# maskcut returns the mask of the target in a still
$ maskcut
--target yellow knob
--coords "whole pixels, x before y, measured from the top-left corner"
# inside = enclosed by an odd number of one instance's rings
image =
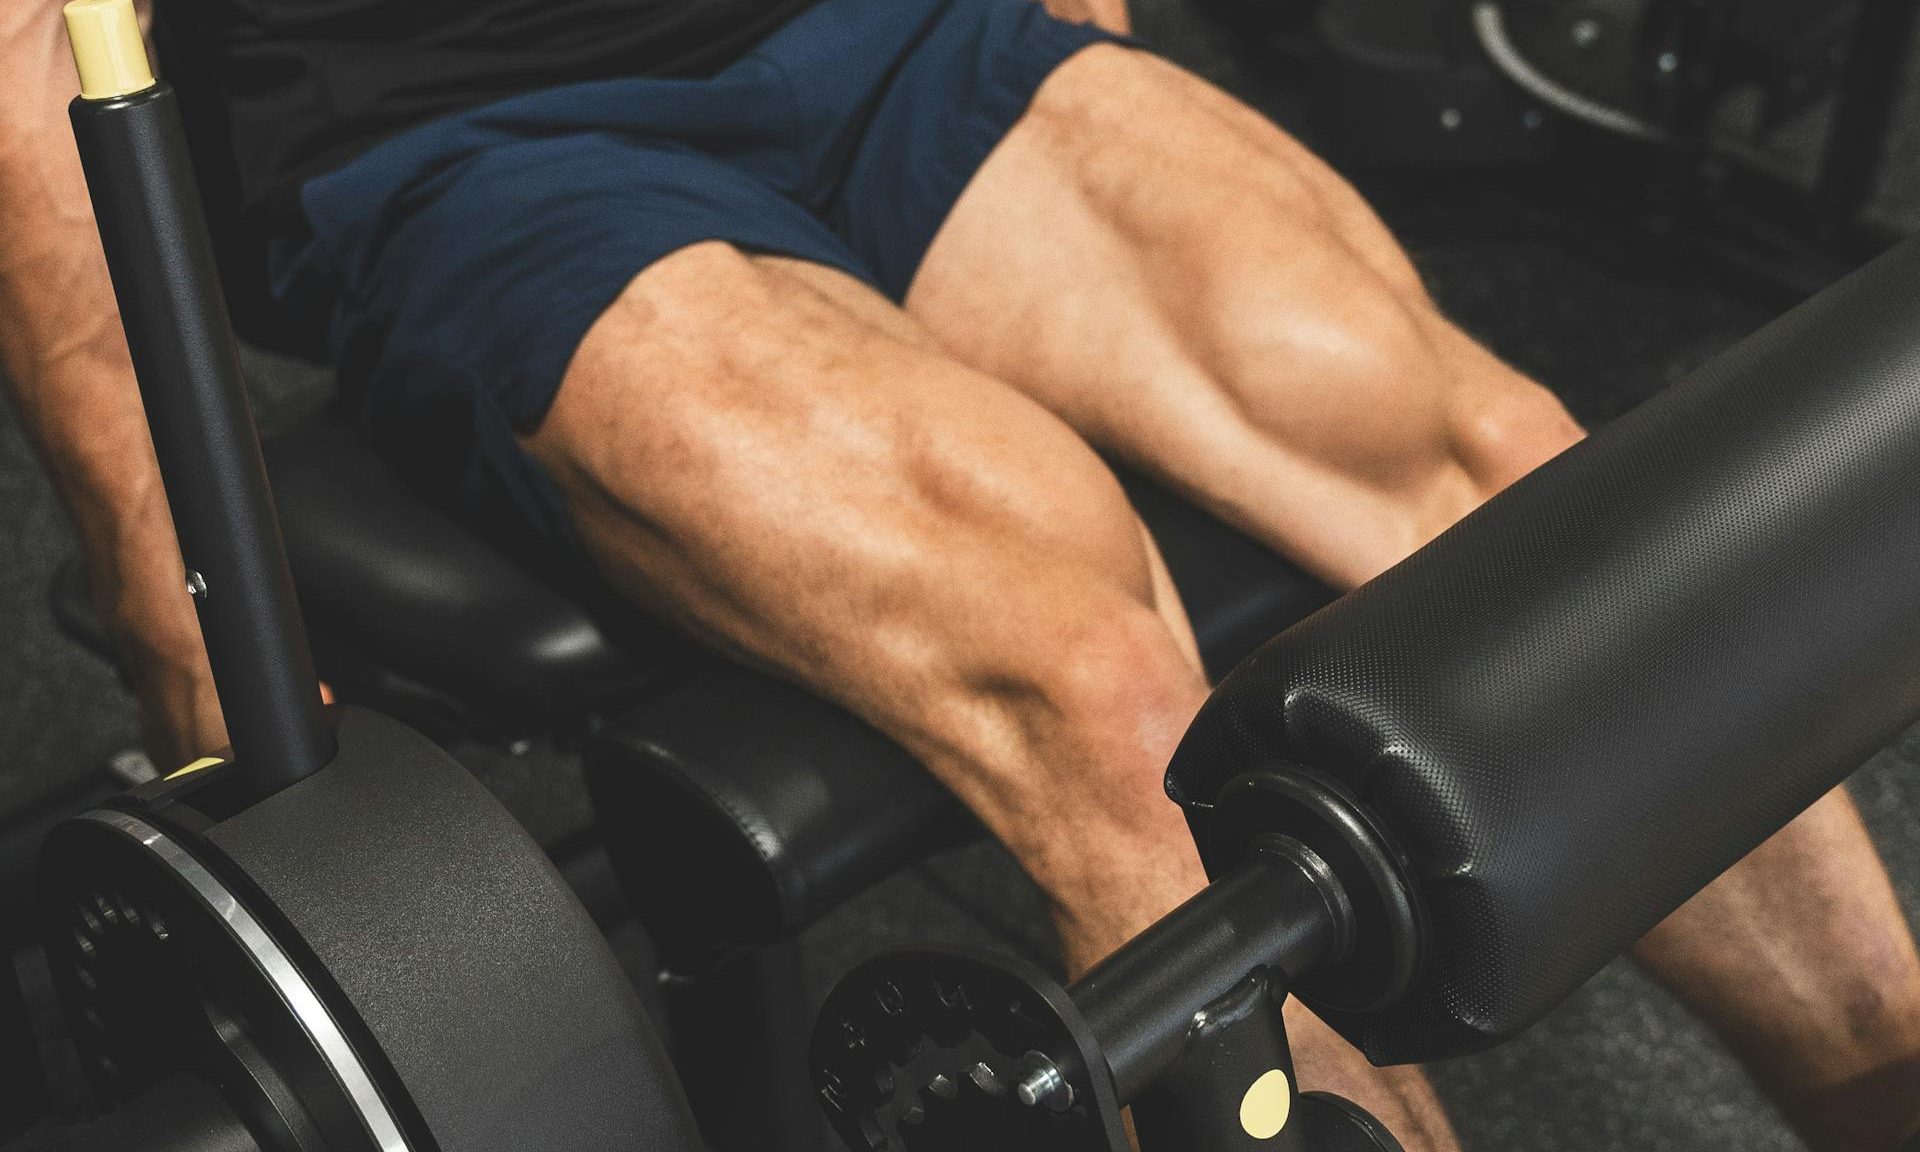
[[[71,0],[63,10],[81,83],[81,95],[87,100],[107,100],[138,93],[154,86],[155,81],[132,0]]]

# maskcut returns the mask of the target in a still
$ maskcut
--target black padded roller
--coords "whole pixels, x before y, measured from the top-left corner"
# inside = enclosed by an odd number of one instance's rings
[[[1167,781],[1206,845],[1214,798],[1228,779],[1252,767],[1289,762],[1342,784],[1387,832],[1412,874],[1423,919],[1420,967],[1409,992],[1385,1008],[1330,1017],[1378,1063],[1409,1062],[1465,1053],[1517,1033],[1920,717],[1920,242],[1908,244],[1815,299],[1504,493],[1407,561],[1269,643],[1223,682],[1178,751]]]

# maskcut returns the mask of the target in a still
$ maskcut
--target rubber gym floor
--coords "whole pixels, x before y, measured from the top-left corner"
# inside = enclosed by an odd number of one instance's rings
[[[1408,242],[1435,293],[1458,319],[1506,357],[1559,392],[1583,421],[1604,422],[1758,326],[1786,303],[1677,262],[1650,240],[1585,214],[1510,193],[1494,178],[1439,181],[1383,197],[1382,211]],[[1617,962],[1526,1036],[1498,1050],[1431,1069],[1468,1149],[1474,1152],[1785,1152],[1798,1147],[1741,1071],[1674,1001],[1626,962]],[[109,758],[138,739],[133,704],[110,668],[56,631],[46,601],[53,568],[74,549],[71,530],[9,407],[0,404],[0,811],[0,871],[10,878],[25,874],[17,825],[105,786]],[[810,931],[803,944],[814,996],[868,951],[921,938],[969,939],[1045,958],[1052,946],[1038,897],[1003,852],[985,844],[951,853],[885,883]],[[1920,729],[1864,767],[1851,784],[1884,851],[1911,920],[1920,924]],[[1235,53],[1236,39],[1178,0],[1134,0],[1140,32],[1164,53],[1290,120],[1285,79]],[[579,802],[577,787],[556,796],[546,782],[577,767],[537,743],[524,750],[456,749],[497,791],[514,793],[517,812]],[[325,371],[251,354],[247,363],[263,425],[280,427],[325,403],[330,385]],[[1892,162],[1875,212],[1920,229],[1920,85],[1911,85]],[[1782,165],[1803,161],[1820,125],[1811,121],[1773,143]]]

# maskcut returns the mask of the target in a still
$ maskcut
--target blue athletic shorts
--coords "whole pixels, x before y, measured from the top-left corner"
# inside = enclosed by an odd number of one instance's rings
[[[1035,0],[821,0],[731,66],[707,79],[622,79],[584,83],[507,99],[410,129],[301,188],[306,233],[275,244],[270,265],[275,293],[290,306],[324,310],[347,406],[415,481],[496,525],[509,512],[546,543],[571,540],[557,495],[513,437],[542,419],[586,330],[641,270],[682,247],[710,240],[835,266],[901,301],[939,225],[987,155],[1019,118],[1045,77],[1077,50],[1113,36],[1051,18]]]

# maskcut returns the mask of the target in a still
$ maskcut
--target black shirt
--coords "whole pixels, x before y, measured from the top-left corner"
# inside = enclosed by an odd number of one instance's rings
[[[181,93],[205,183],[210,166],[225,165],[226,196],[210,188],[210,200],[255,210],[285,196],[298,181],[338,164],[379,139],[439,115],[526,91],[586,80],[639,75],[703,75],[723,67],[813,0],[156,0],[155,11],[163,72]]]

